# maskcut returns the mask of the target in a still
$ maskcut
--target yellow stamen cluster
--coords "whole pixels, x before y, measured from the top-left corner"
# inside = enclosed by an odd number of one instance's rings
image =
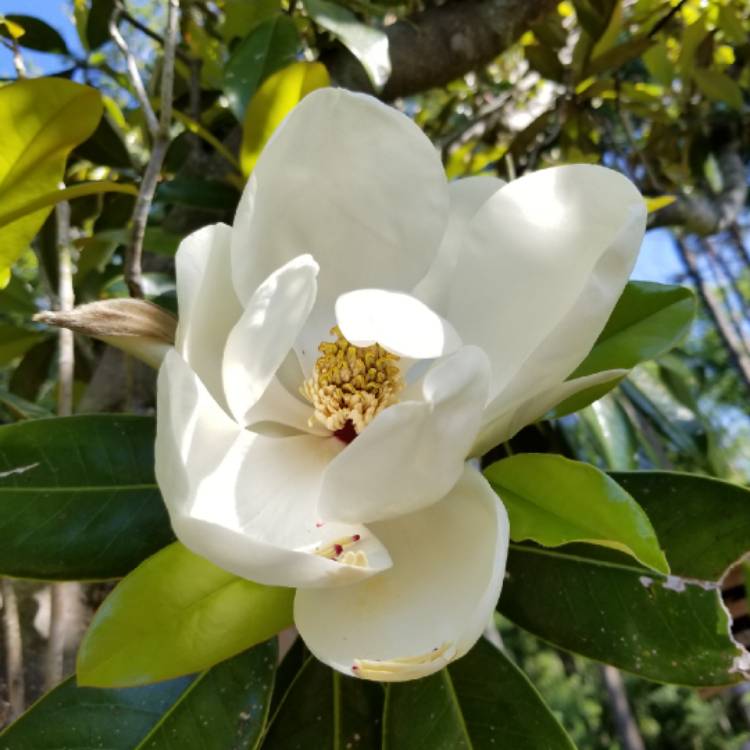
[[[426,654],[410,657],[404,657],[385,660],[377,660],[355,659],[351,669],[355,676],[380,681],[391,681],[395,679],[410,679],[419,677],[424,674],[424,666],[439,662],[446,664],[452,660],[456,652],[453,644],[446,642]]]
[[[342,429],[350,420],[357,434],[383,409],[395,403],[404,385],[397,363],[399,357],[388,352],[377,343],[367,347],[356,347],[345,338],[336,325],[330,332],[337,337],[335,342],[322,342],[318,348],[322,355],[316,361],[312,377],[304,382],[300,390],[302,394],[314,406],[314,418],[334,432]]]

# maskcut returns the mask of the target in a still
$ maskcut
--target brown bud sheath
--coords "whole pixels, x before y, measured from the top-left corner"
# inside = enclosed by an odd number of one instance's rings
[[[104,341],[140,359],[157,369],[166,353],[174,344],[177,319],[161,307],[140,299],[118,298],[81,305],[70,311],[44,311],[34,316],[34,320],[58,327],[63,327]]]

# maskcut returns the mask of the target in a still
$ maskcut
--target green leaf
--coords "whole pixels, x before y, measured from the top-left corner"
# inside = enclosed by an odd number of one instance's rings
[[[17,14],[8,14],[4,16],[5,20],[18,25],[23,28],[24,34],[18,38],[18,44],[25,48],[49,53],[62,54],[69,54],[68,48],[63,38],[58,31],[42,20],[32,16]]]
[[[383,31],[360,22],[352,12],[338,4],[327,0],[304,0],[305,8],[316,24],[333,34],[359,60],[366,72],[375,90],[380,92],[390,76],[391,66],[388,38]]]
[[[747,669],[747,654],[730,636],[730,621],[716,585],[653,573],[608,550],[575,545],[558,550],[511,543],[504,585],[498,610],[519,626],[554,645],[652,680],[691,686],[717,686],[742,681],[742,668]]]
[[[222,750],[238,747],[254,747],[263,729],[269,706],[276,661],[276,644],[274,640],[262,644],[193,678],[182,678],[150,686],[122,689],[101,689],[77,687],[73,677],[45,696],[0,736],[0,747],[16,750],[83,750],[87,748],[107,748],[111,750]]]
[[[22,355],[46,336],[39,331],[32,330],[7,323],[0,322],[0,366],[7,365]]]
[[[687,334],[694,318],[696,309],[696,300],[693,292],[685,287],[638,281],[627,284],[603,330],[589,354],[569,378],[572,379],[611,369],[630,369],[642,362],[660,356],[678,344]],[[555,416],[559,417],[577,411],[601,397],[620,382],[619,377],[573,395],[555,407]]]
[[[587,67],[586,73],[586,77],[598,75],[610,69],[617,69],[634,59],[642,56],[655,42],[649,37],[635,37],[609,49],[590,61]]]
[[[483,472],[503,502],[508,512],[512,539],[516,541],[532,540],[550,548],[574,542],[586,542],[612,548],[633,556],[645,565],[668,574],[669,567],[647,515],[634,499],[613,480],[594,466],[571,460],[558,455],[525,453],[509,457],[493,464]]]
[[[79,650],[77,669],[80,684],[102,687],[116,687],[148,683],[202,670],[267,639],[292,623],[293,590],[261,585],[232,575],[193,553],[176,542],[144,562],[117,586],[97,612]]]
[[[10,212],[56,189],[62,178],[67,155],[73,147],[87,139],[93,132],[101,116],[102,104],[100,95],[96,90],[59,78],[39,78],[22,80],[0,88],[0,129],[3,133],[3,159],[0,165],[0,202],[4,213]],[[9,280],[10,267],[27,247],[42,225],[51,208],[47,207],[25,216],[0,229],[0,288]]]
[[[92,415],[39,420],[0,427],[0,573],[4,575],[55,580],[112,578],[126,574],[146,557],[170,542],[173,538],[166,512],[153,476],[154,422],[149,418],[120,415]]]
[[[737,111],[742,111],[743,105],[743,97],[742,90],[737,82],[725,73],[715,70],[695,68],[692,73],[693,78],[699,89],[709,98],[716,101],[725,103]]]
[[[110,40],[109,26],[109,22],[115,7],[115,0],[91,0],[91,2],[86,22],[86,38],[89,49],[96,49]]]
[[[480,640],[471,652],[435,675],[408,683],[394,683],[387,686],[382,745],[390,750],[489,750],[493,748],[512,748],[516,750],[575,750],[572,742],[525,674],[504,654],[484,639]]]
[[[277,653],[275,638],[218,665],[198,676],[163,716],[159,722],[133,750],[227,750],[231,748],[255,748],[266,722],[273,687]]]
[[[4,389],[0,388],[0,402],[17,420],[47,418],[53,418],[54,414],[48,411],[48,410],[13,393]]]
[[[637,499],[651,520],[668,557],[673,573],[679,576],[707,581],[720,581],[729,567],[750,551],[750,492],[747,488],[709,477],[673,472],[624,472],[612,474],[613,478]]]
[[[93,134],[83,143],[75,149],[75,154],[96,164],[109,166],[119,169],[132,169],[133,163],[120,131],[109,112],[105,112]]]
[[[342,750],[348,747],[355,747],[359,750],[380,750],[380,724],[383,702],[383,689],[379,684],[343,675],[324,665],[311,656],[307,656],[284,691],[278,703],[262,745],[265,750],[294,750],[298,748],[314,748],[318,750]],[[298,662],[299,648],[293,648],[280,668],[280,677],[288,661]]]
[[[226,211],[228,207],[236,205],[238,198],[238,192],[236,188],[219,181],[184,177],[178,177],[170,181],[161,183],[156,190],[155,200],[160,202],[193,207],[209,211]]]
[[[300,45],[299,37],[295,24],[288,15],[277,13],[275,16],[256,26],[251,32],[235,49],[225,67],[224,74],[223,88],[232,110],[239,122],[242,122],[249,102],[261,84],[268,76],[294,62]]]
[[[99,747],[109,750],[132,750],[160,720],[163,713],[170,708],[190,684],[190,679],[182,679],[151,686],[122,690],[103,690],[76,687],[75,678],[70,678],[45,695],[14,723],[0,733],[0,747],[15,750],[76,750]]]
[[[265,145],[286,116],[307,94],[313,90],[330,85],[330,79],[324,64],[317,62],[296,62],[276,72],[267,79],[255,93],[247,109],[243,123],[243,135],[240,153],[240,162],[245,177],[252,171]]]
[[[685,287],[638,281],[628,283],[591,352],[576,370],[571,377],[579,377],[601,371],[618,368],[629,369],[643,361],[655,358],[672,348],[686,336],[694,317],[696,308],[695,296],[691,290]]]
[[[280,0],[254,0],[250,3],[245,0],[224,0],[224,21],[221,26],[222,37],[228,42],[237,37],[244,37],[262,22],[278,14],[280,7]]]

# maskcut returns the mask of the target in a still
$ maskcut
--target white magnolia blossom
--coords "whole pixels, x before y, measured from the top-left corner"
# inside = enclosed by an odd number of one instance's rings
[[[411,119],[369,97],[326,88],[308,95],[282,124],[262,154],[241,199],[234,224],[204,227],[183,241],[176,256],[179,321],[175,345],[162,362],[158,386],[157,476],[177,537],[189,548],[230,572],[258,582],[295,588],[294,623],[315,656],[342,672],[380,681],[406,680],[430,674],[471,649],[488,622],[501,590],[509,541],[508,518],[499,498],[467,459],[502,441],[575,391],[622,375],[618,370],[566,382],[593,345],[629,277],[645,228],[643,199],[629,180],[605,168],[583,165],[547,169],[506,184],[490,176],[447,183],[436,150]]]

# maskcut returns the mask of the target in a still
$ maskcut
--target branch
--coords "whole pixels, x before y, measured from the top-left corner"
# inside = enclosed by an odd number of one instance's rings
[[[509,46],[536,21],[556,6],[555,0],[451,0],[440,6],[431,8],[388,26],[385,31],[388,38],[392,72],[380,96],[385,101],[444,85],[473,70],[487,65]],[[347,50],[338,48],[321,57],[335,82],[346,88],[373,93],[372,86],[359,63]]]
[[[177,40],[179,8],[179,0],[168,0],[167,26],[164,39],[164,53],[162,67],[160,117],[152,131],[153,139],[152,152],[142,180],[132,219],[132,234],[125,260],[124,276],[132,297],[143,298],[141,259],[146,226],[157,183],[169,142],[169,133],[172,117],[172,102],[174,78],[174,65]],[[145,104],[153,115],[150,103]]]
[[[10,579],[3,578],[1,584],[5,647],[6,675],[8,701],[10,705],[10,719],[14,721],[25,709],[25,692],[22,637],[17,600],[13,583]]]

